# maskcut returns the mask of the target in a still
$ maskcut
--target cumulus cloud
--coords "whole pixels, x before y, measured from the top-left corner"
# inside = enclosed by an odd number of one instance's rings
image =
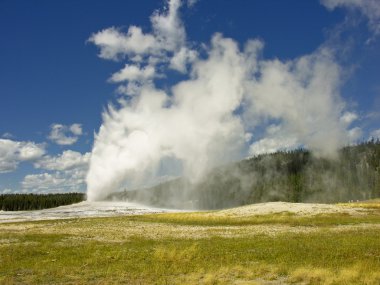
[[[186,73],[187,71],[187,64],[191,63],[195,61],[198,55],[196,51],[187,48],[187,47],[183,47],[171,58],[169,67],[174,70],[176,70],[182,73]]]
[[[32,188],[37,189],[53,189],[60,185],[64,182],[64,178],[60,178],[56,175],[53,175],[48,173],[45,173],[41,174],[34,174],[26,175],[21,183],[23,188],[30,189]]]
[[[152,79],[155,75],[155,68],[152,66],[146,66],[145,68],[141,68],[137,65],[132,65],[126,64],[124,68],[118,72],[115,73],[111,76],[110,81],[113,82],[134,81],[146,81]]]
[[[166,7],[163,13],[156,11],[151,17],[151,21],[154,33],[156,40],[159,44],[160,48],[169,51],[175,51],[179,49],[184,46],[186,38],[185,30],[182,22],[179,17],[179,9],[181,5],[181,0],[170,0],[168,3],[168,7]]]
[[[75,169],[74,170],[60,171],[51,173],[31,174],[25,176],[21,183],[23,191],[31,192],[36,193],[51,193],[55,192],[59,193],[68,192],[78,192],[83,191],[84,185],[84,179],[86,171]]]
[[[157,49],[156,45],[156,41],[153,35],[148,34],[144,34],[140,28],[135,26],[131,26],[126,34],[117,29],[113,27],[105,29],[97,33],[92,35],[89,39],[89,41],[100,47],[99,57],[106,59],[119,60],[117,59],[123,58],[127,55],[136,55],[145,54],[150,51],[153,51]]]
[[[321,3],[330,10],[332,10],[338,7],[344,7],[350,9],[357,9],[368,19],[368,23],[369,27],[373,32],[376,36],[380,35],[380,2],[377,0],[321,0]]]
[[[33,142],[14,141],[7,139],[0,139],[0,173],[4,173],[14,171],[18,166],[20,162],[25,161],[32,161],[37,159],[43,156],[45,152],[45,146],[42,144],[37,144]]]
[[[63,192],[83,191],[84,187],[84,181],[88,168],[90,153],[86,153],[82,154],[78,152],[70,150],[67,150],[55,156],[46,155],[34,162],[34,168],[41,169],[48,171],[43,173],[26,175],[21,183],[23,191],[38,193]]]
[[[73,134],[78,136],[81,135],[82,135],[82,125],[77,123],[73,124],[69,127],[69,129]]]
[[[87,169],[90,156],[90,153],[86,153],[82,155],[81,153],[75,151],[69,150],[65,150],[62,154],[55,156],[45,156],[38,160],[34,164],[35,168],[38,168],[47,170],[56,171],[56,170],[61,171],[68,170],[76,168],[83,168]]]
[[[49,139],[59,145],[71,145],[77,142],[77,139],[78,141],[80,135],[82,135],[82,128],[81,124],[73,124],[69,126],[64,125],[60,124],[52,124],[50,133],[48,137]]]
[[[163,10],[158,10],[154,12],[150,18],[151,24],[151,32],[144,34],[141,28],[136,26],[129,27],[128,32],[124,34],[121,30],[114,27],[108,28],[93,34],[88,40],[100,48],[99,56],[104,59],[119,60],[125,59],[129,62],[122,69],[111,76],[110,81],[114,83],[127,82],[117,88],[117,92],[121,94],[132,96],[139,93],[142,85],[151,84],[151,79],[162,76],[156,71],[168,66],[175,70],[185,73],[188,65],[197,57],[197,52],[187,46],[185,29],[180,17],[179,12],[182,2],[179,0],[169,0]]]
[[[167,51],[174,52],[181,48],[184,44],[186,36],[184,27],[179,17],[179,9],[181,5],[181,0],[170,0],[167,4],[163,11],[155,11],[151,17],[152,33],[143,33],[141,28],[136,26],[130,26],[126,34],[114,27],[108,28],[94,34],[89,38],[89,42],[92,42],[100,48],[99,57],[106,59],[118,60],[123,59],[127,56],[132,60],[140,61],[142,56],[157,56]]]
[[[185,175],[192,181],[197,181],[211,168],[222,163],[261,153],[304,146],[321,156],[333,156],[338,148],[348,142],[350,135],[347,127],[355,118],[347,113],[344,102],[339,93],[342,71],[334,56],[334,52],[323,46],[310,54],[286,61],[263,59],[264,43],[259,40],[249,40],[241,49],[237,42],[218,33],[214,34],[210,43],[201,45],[205,52],[201,57],[194,48],[189,47],[183,25],[179,17],[180,1],[172,0],[164,12],[155,12],[151,18],[154,39],[158,49],[146,50],[144,56],[148,58],[146,64],[153,66],[159,65],[162,72],[172,68],[188,76],[163,90],[155,86],[154,76],[149,81],[133,80],[130,75],[122,77],[123,71],[116,73],[120,82],[125,78],[136,85],[121,85],[122,90],[135,87],[133,98],[119,100],[117,105],[110,104],[103,116],[103,122],[95,138],[87,177],[88,199],[93,200],[103,199],[110,193],[124,187],[130,188],[143,187],[159,177]],[[128,62],[135,60],[135,54],[124,53]],[[140,74],[145,67],[140,60],[136,74]],[[98,45],[102,53],[104,46]]]

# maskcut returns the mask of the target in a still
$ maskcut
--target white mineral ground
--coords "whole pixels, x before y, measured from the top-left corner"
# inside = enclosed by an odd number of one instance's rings
[[[106,202],[90,202],[87,201],[76,204],[43,210],[25,211],[0,211],[0,223],[11,222],[59,219],[94,217],[103,217],[127,215],[135,215],[170,212],[184,212],[181,210],[165,209],[149,207],[144,205],[127,202],[118,202],[114,201]],[[312,215],[338,213],[344,213],[352,215],[359,215],[367,211],[361,208],[356,208],[346,207],[338,205],[326,204],[298,203],[277,202],[270,202],[266,203],[261,203],[223,210],[211,212],[210,215],[217,216],[231,216],[240,217],[278,213],[293,213],[299,215]]]
[[[57,207],[48,209],[27,211],[0,211],[0,223],[9,222],[26,221],[43,220],[60,219],[94,217],[104,217],[124,215],[136,215],[158,213],[169,212],[173,212],[174,210],[154,208],[134,203],[126,202],[109,201],[105,202],[91,202],[86,201],[75,204]],[[179,213],[179,210],[175,211]]]
[[[230,216],[235,216],[239,217],[259,215],[265,215],[279,213],[291,213],[299,215],[316,215],[323,214],[344,213],[352,215],[359,215],[364,212],[366,212],[366,210],[359,208],[343,207],[345,206],[330,204],[304,203],[275,202],[274,202],[266,202],[268,203],[263,203],[248,205],[230,209],[222,210],[213,215]]]

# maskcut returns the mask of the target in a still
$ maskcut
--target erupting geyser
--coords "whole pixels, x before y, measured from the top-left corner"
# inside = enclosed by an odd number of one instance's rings
[[[180,18],[181,0],[170,0],[165,12],[155,12],[151,17],[152,33],[143,33],[141,28],[132,25],[126,34],[115,28],[108,28],[92,35],[89,40],[100,48],[99,56],[104,59],[127,60],[125,67],[110,78],[112,82],[120,83],[118,90],[122,95],[116,105],[110,105],[103,115],[103,123],[95,137],[87,180],[89,200],[101,200],[110,193],[125,187],[132,188],[140,187],[158,180],[161,175],[185,175],[194,181],[200,179],[207,169],[219,164],[259,153],[304,146],[323,156],[333,155],[338,148],[349,140],[347,129],[351,123],[343,119],[345,114],[344,103],[339,93],[341,74],[340,68],[334,58],[334,50],[326,46],[321,46],[312,54],[284,62],[277,59],[267,60],[262,57],[264,43],[259,40],[248,40],[242,49],[237,42],[218,33],[213,36],[209,45],[188,43],[183,23]],[[164,74],[170,69],[182,73],[182,79],[175,82]]]

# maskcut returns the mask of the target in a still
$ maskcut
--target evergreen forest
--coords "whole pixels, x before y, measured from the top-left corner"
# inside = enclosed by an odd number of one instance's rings
[[[0,210],[7,211],[37,210],[56,207],[80,202],[85,199],[85,194],[81,193],[59,193],[57,194],[4,194],[0,195]]]

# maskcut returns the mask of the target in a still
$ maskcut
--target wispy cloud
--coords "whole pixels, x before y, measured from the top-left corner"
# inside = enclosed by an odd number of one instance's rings
[[[187,6],[190,7],[194,6],[199,0],[187,0]]]
[[[370,29],[376,37],[380,35],[380,2],[377,0],[321,0],[321,3],[330,10],[332,10],[338,7],[343,7],[352,10],[356,10],[360,11],[362,15],[368,19],[368,25]]]
[[[10,139],[14,138],[14,137],[11,133],[7,132],[5,133],[1,136],[1,137],[5,139]]]

